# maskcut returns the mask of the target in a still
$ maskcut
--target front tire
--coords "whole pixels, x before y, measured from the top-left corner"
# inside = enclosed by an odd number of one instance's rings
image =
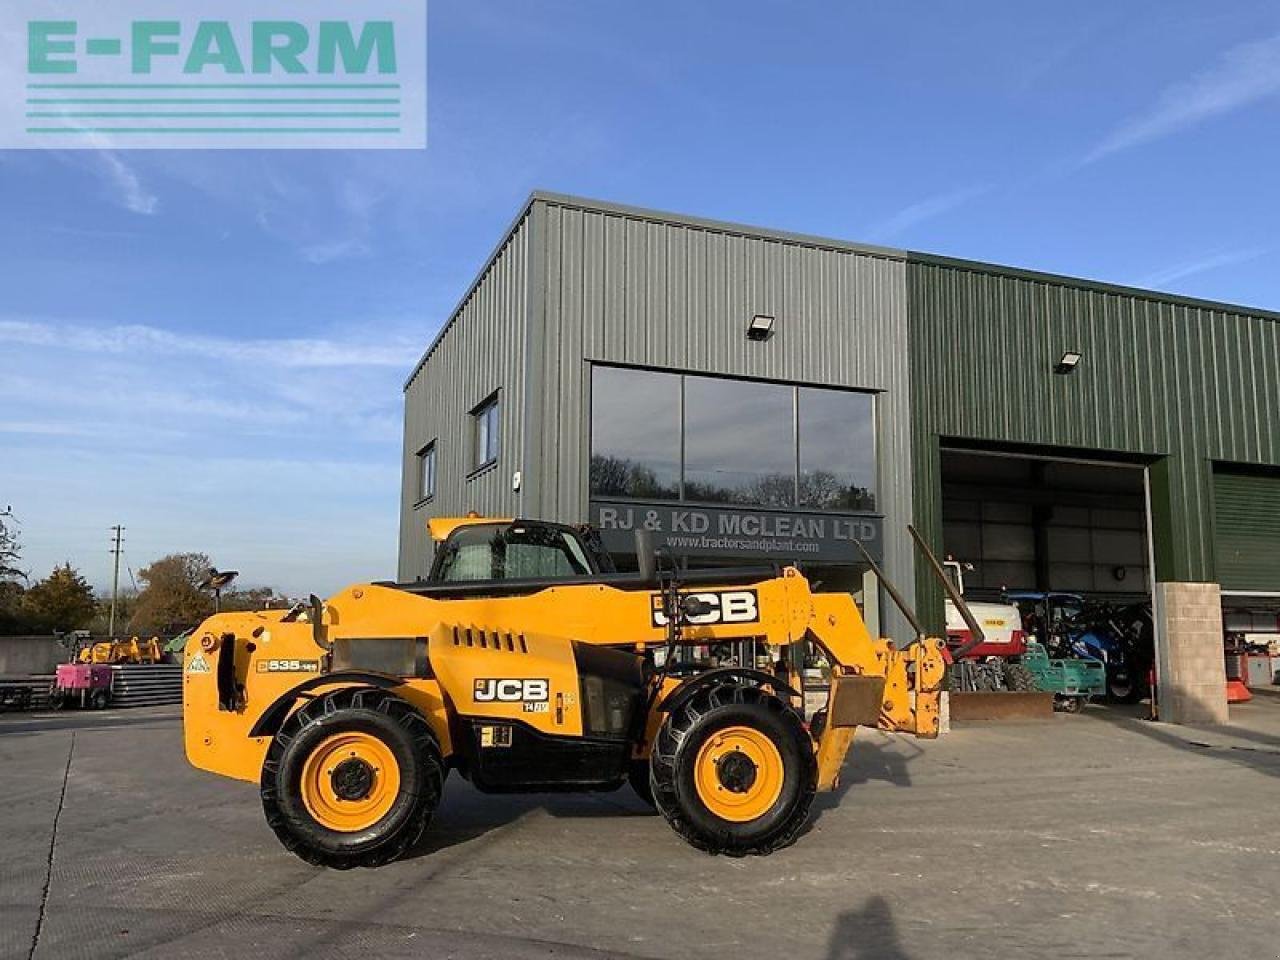
[[[633,791],[641,801],[651,808],[655,807],[651,778],[650,764],[648,760],[641,759],[631,761],[628,771],[628,781]]]
[[[795,709],[757,687],[729,683],[699,693],[668,717],[661,728],[650,757],[654,803],[674,830],[689,843],[702,851],[738,856],[768,854],[792,843],[806,823],[816,790],[817,768],[811,739]]]
[[[397,858],[421,838],[439,801],[444,775],[439,746],[425,719],[405,700],[379,689],[344,689],[314,700],[295,712],[285,723],[270,746],[261,777],[261,795],[267,821],[285,847],[310,864],[338,869],[379,866]]]

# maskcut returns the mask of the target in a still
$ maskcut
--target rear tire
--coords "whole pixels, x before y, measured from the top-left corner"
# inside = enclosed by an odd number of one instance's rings
[[[1115,703],[1132,704],[1141,701],[1144,692],[1142,683],[1129,671],[1124,679],[1114,676],[1109,673],[1107,679],[1107,693],[1108,699]]]
[[[757,687],[730,683],[700,692],[666,719],[660,730],[651,755],[651,780],[655,804],[673,829],[691,845],[705,852],[739,856],[768,854],[793,842],[806,823],[816,790],[817,766],[810,737],[795,709]]]
[[[1022,692],[1033,692],[1037,690],[1037,686],[1034,674],[1024,665],[1017,663],[1005,662],[1003,666],[1003,677],[1006,688],[1011,691]]]
[[[67,698],[64,690],[55,686],[50,689],[48,700],[48,706],[51,711],[61,711],[66,705]]]
[[[108,691],[104,689],[99,689],[92,692],[89,699],[89,707],[96,710],[101,710],[106,709],[109,703],[110,696]]]
[[[426,720],[405,700],[381,690],[356,688],[337,691],[306,704],[286,721],[269,749],[261,776],[261,796],[267,821],[286,848],[310,864],[338,869],[379,866],[397,858],[420,839],[439,801],[444,775],[439,745]]]

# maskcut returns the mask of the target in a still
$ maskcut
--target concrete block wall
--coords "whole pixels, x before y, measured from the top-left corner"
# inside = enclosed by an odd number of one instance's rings
[[[1168,722],[1194,724],[1226,724],[1228,720],[1220,588],[1217,583],[1161,582],[1156,587],[1156,617],[1159,628],[1158,661],[1159,695],[1159,719]]]
[[[66,662],[69,652],[50,635],[39,636],[24,636],[0,637],[0,676],[22,676],[52,674],[57,663]]]

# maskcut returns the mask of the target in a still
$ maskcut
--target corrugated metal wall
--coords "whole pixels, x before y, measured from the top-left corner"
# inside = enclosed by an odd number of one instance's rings
[[[909,585],[911,566],[904,524],[911,518],[905,268],[900,258],[738,228],[563,199],[536,202],[533,213],[543,253],[535,279],[535,322],[544,333],[531,339],[534,376],[541,384],[542,410],[531,419],[528,475],[538,474],[541,489],[527,488],[525,512],[558,519],[584,519],[587,512],[587,462],[589,454],[589,363],[593,361],[885,391],[878,400],[881,509],[886,513],[886,564],[890,574]],[[746,325],[755,313],[777,317],[776,335],[764,344],[745,339]]]
[[[936,544],[940,539],[938,437],[947,437],[1137,454],[1151,458],[1158,580],[1214,580],[1212,461],[1280,464],[1280,320],[1232,309],[1139,292],[915,257],[906,266],[911,333],[916,518]],[[1074,375],[1054,375],[1052,367],[1065,350],[1078,350],[1085,358]],[[929,584],[927,594],[940,611],[940,596]]]
[[[1217,571],[1223,590],[1280,592],[1280,470],[1273,475],[1235,473],[1219,470],[1214,474],[1215,518],[1217,537]]]
[[[527,328],[530,239],[528,216],[520,220],[450,320],[405,388],[405,435],[403,453],[399,578],[407,581],[424,575],[430,562],[430,543],[424,526],[429,517],[465,513],[471,509],[494,515],[513,515],[519,511],[518,495],[512,492],[512,472],[520,468],[525,402],[524,352]],[[496,466],[468,480],[473,465],[470,411],[496,390],[500,390],[500,450]],[[416,453],[434,438],[437,443],[437,494],[428,503],[417,504]]]

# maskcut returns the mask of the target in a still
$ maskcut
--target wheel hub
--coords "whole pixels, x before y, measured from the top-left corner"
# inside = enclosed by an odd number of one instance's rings
[[[339,800],[354,801],[361,800],[368,796],[373,786],[374,778],[374,771],[370,764],[361,758],[350,758],[340,762],[333,770],[331,777],[331,783],[334,793]]]
[[[767,814],[781,796],[785,776],[784,763],[779,749],[763,730],[743,724],[736,724],[718,730],[711,734],[699,748],[694,762],[694,780],[698,797],[709,812],[726,822],[745,823]]]
[[[302,801],[313,818],[324,828],[339,832],[356,832],[370,829],[394,808],[401,788],[400,768],[391,747],[374,734],[352,730],[337,733],[325,738],[312,749],[303,764],[299,782]]]
[[[720,784],[726,789],[734,793],[741,794],[747,793],[756,781],[758,770],[751,758],[740,750],[734,750],[721,756],[717,762],[717,773]]]

